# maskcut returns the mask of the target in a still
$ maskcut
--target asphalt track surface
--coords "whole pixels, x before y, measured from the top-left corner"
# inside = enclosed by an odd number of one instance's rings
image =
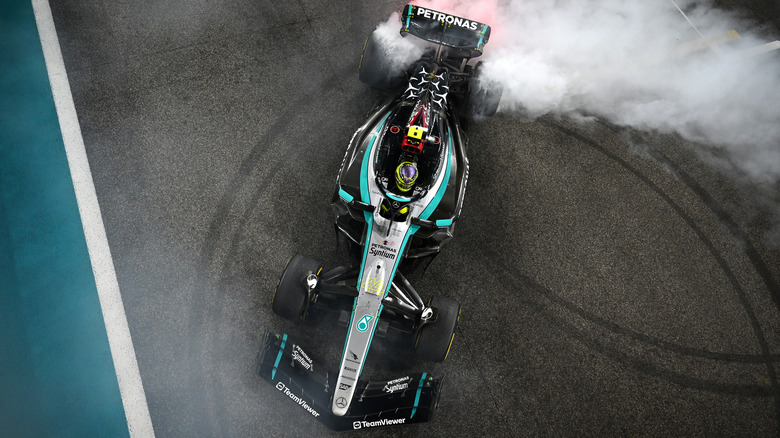
[[[407,351],[375,341],[364,374],[385,377],[422,370],[446,378],[437,417],[429,424],[360,432],[368,436],[777,436],[780,422],[780,253],[764,244],[767,216],[745,187],[704,164],[680,137],[627,130],[604,123],[583,124],[550,116],[530,121],[508,113],[469,126],[470,181],[455,237],[425,273],[411,279],[424,298],[444,293],[462,303],[462,317],[449,360],[442,364],[422,363]],[[54,15],[153,422],[157,436],[326,436],[330,432],[254,373],[255,357],[265,329],[288,331],[322,358],[337,363],[346,330],[325,316],[313,324],[292,325],[271,313],[271,294],[287,258],[301,252],[334,267],[346,259],[335,246],[329,202],[336,173],[348,141],[380,94],[357,80],[357,64],[365,36],[402,3],[237,1],[109,2],[93,1],[52,1]]]

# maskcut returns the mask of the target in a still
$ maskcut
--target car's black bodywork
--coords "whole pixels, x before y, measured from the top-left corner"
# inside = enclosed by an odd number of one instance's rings
[[[443,195],[436,208],[427,219],[431,223],[426,223],[414,233],[404,255],[405,259],[414,259],[437,254],[444,243],[453,237],[454,225],[461,209],[468,177],[468,163],[464,136],[459,123],[458,116],[440,109],[435,115],[437,120],[435,126],[441,147],[446,147],[451,141],[453,154],[450,163],[436,162],[439,150],[433,147],[425,148],[424,153],[432,153],[427,162],[430,169],[420,169],[420,174],[430,178],[438,171],[447,171],[441,167],[448,164],[450,175]],[[415,105],[399,96],[391,96],[377,109],[358,132],[345,157],[344,164],[339,174],[339,186],[332,201],[337,229],[357,245],[364,241],[366,221],[362,209],[346,199],[360,199],[361,163],[356,158],[364,155],[371,141],[364,141],[378,129],[406,124]],[[379,146],[381,157],[376,161],[398,162],[398,157],[393,156],[393,148],[397,151],[401,141],[401,132],[394,134],[388,129]],[[389,179],[393,176],[387,173],[396,167],[385,165],[375,176],[380,179]],[[391,191],[386,202],[391,203],[394,195]],[[384,190],[386,185],[380,182],[376,186]]]
[[[466,142],[460,120],[464,117],[491,115],[497,110],[501,90],[486,89],[478,65],[469,64],[470,59],[480,55],[491,34],[489,25],[412,5],[405,6],[401,20],[401,36],[413,35],[432,43],[422,57],[401,74],[394,72],[375,33],[368,39],[361,58],[360,79],[369,85],[392,91],[391,95],[379,103],[352,137],[337,176],[332,203],[336,231],[348,239],[358,262],[324,271],[317,261],[299,255],[293,257],[285,268],[273,297],[273,311],[289,319],[303,319],[317,307],[345,308],[343,320],[348,329],[339,371],[326,372],[285,335],[267,336],[262,351],[259,372],[308,411],[332,428],[369,427],[427,421],[436,407],[441,381],[423,373],[377,383],[360,379],[373,337],[391,331],[408,335],[419,357],[440,363],[449,355],[461,308],[451,297],[435,296],[426,304],[403,274],[409,264],[426,258],[432,259],[451,238],[462,207],[468,178]],[[411,166],[413,179],[401,181],[401,169],[408,173]]]

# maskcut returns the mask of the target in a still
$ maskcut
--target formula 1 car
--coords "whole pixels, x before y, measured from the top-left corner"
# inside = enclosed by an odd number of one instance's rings
[[[299,254],[289,259],[275,290],[272,307],[276,314],[291,320],[305,319],[317,306],[333,307],[344,301],[351,304],[351,312],[345,311],[343,320],[349,319],[346,339],[338,372],[330,372],[284,334],[268,333],[260,353],[259,374],[329,427],[339,430],[428,421],[436,407],[441,381],[421,372],[386,381],[364,381],[360,378],[373,337],[391,330],[408,334],[419,357],[439,363],[448,357],[460,313],[460,305],[451,298],[436,295],[426,304],[402,272],[412,263],[433,259],[451,238],[461,210],[468,177],[468,163],[465,138],[460,121],[464,116],[487,116],[496,113],[502,90],[481,84],[480,66],[468,63],[473,58],[480,56],[491,35],[489,25],[413,5],[406,5],[401,16],[401,36],[412,35],[429,43],[429,50],[405,72],[395,73],[375,31],[365,43],[359,69],[360,80],[372,87],[395,91],[380,103],[352,137],[339,171],[332,201],[336,230],[349,241],[359,262],[325,271],[319,262]]]

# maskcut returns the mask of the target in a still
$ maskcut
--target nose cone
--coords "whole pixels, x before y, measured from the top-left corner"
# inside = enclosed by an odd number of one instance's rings
[[[332,410],[333,414],[337,416],[344,416],[348,409],[349,405],[349,401],[346,397],[342,396],[338,396],[333,399]]]

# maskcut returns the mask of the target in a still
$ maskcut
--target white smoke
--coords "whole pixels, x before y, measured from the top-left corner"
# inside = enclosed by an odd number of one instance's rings
[[[522,109],[534,116],[552,112],[593,114],[620,125],[678,133],[686,138],[726,148],[737,165],[754,179],[775,182],[780,175],[780,67],[776,53],[744,58],[745,50],[768,42],[751,33],[746,23],[713,8],[706,2],[680,4],[691,22],[669,1],[603,0],[599,1],[569,0],[527,1],[515,0],[508,4],[495,25],[501,31],[484,67],[487,76],[505,85],[504,110]],[[733,38],[735,28],[741,37],[720,44],[712,44],[715,40]]]
[[[405,71],[408,67],[422,56],[427,46],[423,41],[416,38],[405,38],[401,37],[400,32],[401,23],[399,12],[394,12],[388,20],[380,24],[373,33],[384,53],[384,58],[388,60],[390,65],[395,70],[390,72],[390,76],[395,76]]]
[[[726,149],[733,165],[755,180],[770,183],[780,180],[780,50],[750,57],[744,55],[749,49],[774,40],[767,36],[758,36],[752,25],[727,12],[713,8],[711,1],[671,0],[487,0],[477,2],[454,0],[418,0],[419,5],[488,23],[492,28],[492,35],[485,51],[483,70],[487,80],[500,82],[504,87],[501,111],[520,111],[533,117],[549,113],[595,116],[619,125],[667,133],[675,131],[687,139]],[[398,35],[398,22],[396,17],[383,25]]]

